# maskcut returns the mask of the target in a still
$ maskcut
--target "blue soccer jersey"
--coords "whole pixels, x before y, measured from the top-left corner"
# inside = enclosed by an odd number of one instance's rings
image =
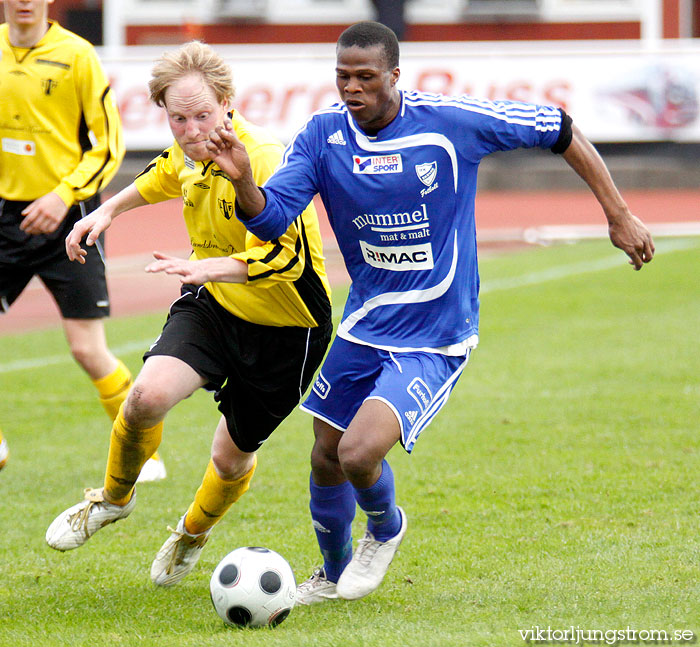
[[[259,239],[270,240],[282,235],[316,193],[320,194],[352,281],[338,335],[350,341],[392,351],[419,350],[463,355],[467,345],[476,345],[479,315],[479,287],[474,210],[478,166],[482,158],[493,151],[529,147],[553,148],[562,128],[562,112],[555,107],[513,102],[492,102],[464,96],[451,97],[404,90],[399,113],[389,125],[370,138],[355,123],[343,103],[315,113],[288,145],[281,165],[264,186],[267,203],[262,213],[244,223]]]

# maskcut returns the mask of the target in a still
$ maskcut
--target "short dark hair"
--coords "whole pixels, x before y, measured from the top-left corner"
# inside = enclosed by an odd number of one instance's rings
[[[363,48],[373,47],[379,45],[384,49],[387,64],[389,69],[393,69],[399,66],[399,43],[395,34],[391,29],[380,23],[372,21],[362,21],[354,24],[347,28],[340,36],[337,42],[337,49],[341,48],[356,46]]]

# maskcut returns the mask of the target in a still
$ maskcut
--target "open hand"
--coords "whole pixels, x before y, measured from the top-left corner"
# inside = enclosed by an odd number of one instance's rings
[[[86,235],[85,246],[93,246],[102,232],[104,232],[111,224],[112,218],[104,213],[101,207],[96,210],[96,211],[76,222],[73,228],[66,238],[65,243],[66,252],[70,260],[84,264],[87,251],[81,246],[81,242]]]

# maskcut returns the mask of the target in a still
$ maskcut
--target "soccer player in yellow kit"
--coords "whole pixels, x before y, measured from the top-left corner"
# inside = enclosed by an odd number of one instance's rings
[[[112,354],[106,342],[102,317],[110,315],[102,240],[91,249],[82,266],[70,262],[65,255],[64,240],[76,221],[100,205],[99,195],[116,173],[124,155],[121,124],[115,100],[92,44],[48,19],[48,6],[54,0],[1,0],[6,22],[0,26],[0,251],[0,312],[6,312],[34,276],[38,276],[49,290],[60,310],[64,332],[73,357],[91,378],[107,413],[113,420],[133,381],[127,367]],[[7,444],[0,435],[0,468],[7,457]],[[165,476],[161,462],[153,475],[153,481]]]
[[[249,154],[255,180],[262,185],[281,161],[283,146],[230,107],[234,92],[229,67],[209,46],[193,41],[157,61],[149,87],[152,101],[164,107],[176,142],[155,159],[132,184],[74,227],[65,244],[69,257],[80,261],[117,214],[141,205],[180,196],[193,254],[186,260],[154,252],[155,260],[145,270],[179,275],[183,285],[180,298],[173,303],[161,335],[145,355],[145,363],[114,425],[103,488],[86,491],[86,498],[57,517],[46,532],[47,544],[60,551],[79,547],[102,526],[127,516],[136,504],[134,484],[143,463],[160,444],[164,416],[175,404],[202,387],[215,391],[221,417],[214,434],[210,461],[192,503],[155,558],[150,573],[154,584],[173,586],[192,570],[213,527],[248,487],[256,466],[256,450],[299,402],[323,357],[332,333],[330,293],[324,266],[318,221],[312,204],[307,207],[280,238],[265,243],[249,233],[234,216],[235,194],[230,178],[209,158],[207,144],[210,131],[219,126],[234,130]],[[86,249],[80,243],[87,233]]]

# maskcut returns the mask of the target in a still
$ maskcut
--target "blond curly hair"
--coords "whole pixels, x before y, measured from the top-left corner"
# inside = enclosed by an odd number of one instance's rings
[[[191,74],[197,74],[201,76],[206,85],[213,90],[219,103],[230,102],[235,94],[231,70],[228,64],[209,46],[199,41],[192,41],[185,44],[173,52],[164,53],[155,63],[152,72],[152,77],[149,83],[150,99],[158,106],[165,107],[165,93],[172,84],[182,78]]]

